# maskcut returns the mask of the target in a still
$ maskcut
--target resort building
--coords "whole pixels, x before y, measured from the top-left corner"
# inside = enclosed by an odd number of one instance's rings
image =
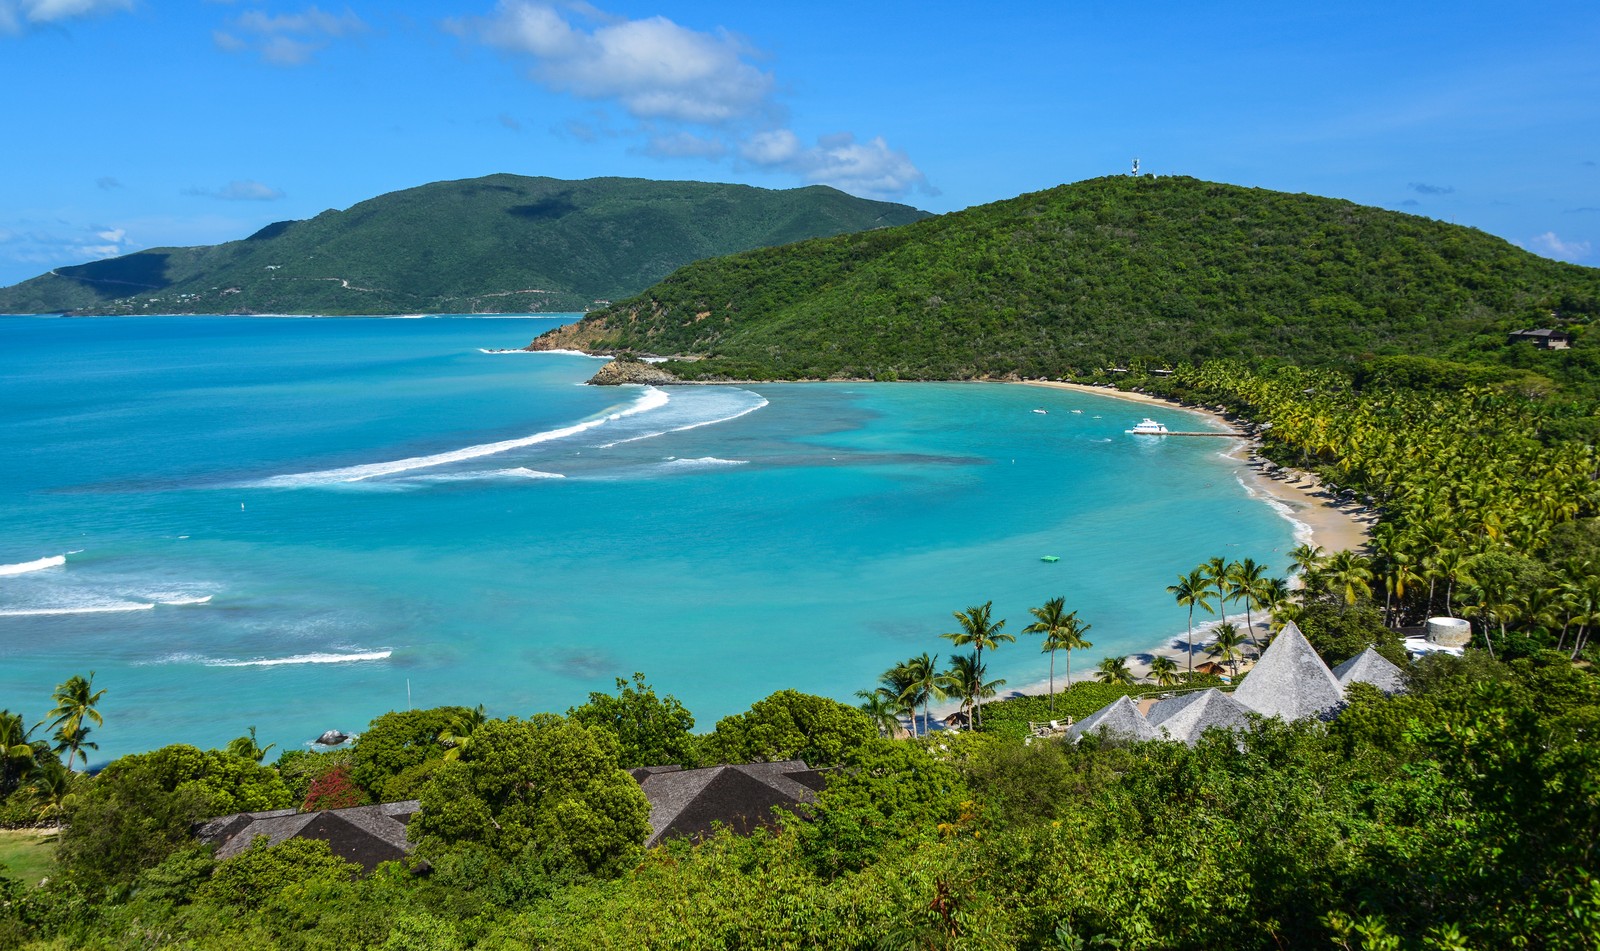
[[[649,767],[631,770],[649,800],[651,833],[644,845],[651,848],[669,837],[684,837],[696,840],[709,836],[718,825],[739,834],[775,825],[774,808],[795,812],[815,802],[817,793],[825,783],[825,775],[798,759],[778,762],[719,766],[688,770],[678,766]]]
[[[1279,717],[1289,722],[1310,717],[1326,718],[1336,713],[1350,684],[1363,681],[1391,694],[1404,690],[1402,671],[1370,647],[1331,671],[1292,621],[1275,638],[1235,692],[1229,695],[1215,688],[1175,695],[1158,701],[1145,715],[1130,697],[1122,697],[1080,721],[1067,732],[1073,742],[1090,733],[1132,740],[1162,739],[1194,745],[1208,728],[1248,730],[1253,716]]]
[[[400,860],[412,849],[407,837],[407,824],[421,807],[418,800],[302,813],[292,809],[233,814],[210,820],[196,829],[196,835],[202,842],[215,846],[214,857],[220,860],[229,859],[247,850],[258,837],[265,837],[268,845],[273,846],[292,839],[318,839],[328,842],[333,854],[360,865],[370,873],[382,862]]]

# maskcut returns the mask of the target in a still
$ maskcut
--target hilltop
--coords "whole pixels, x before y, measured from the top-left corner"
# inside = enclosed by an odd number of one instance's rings
[[[1079,182],[893,228],[698,261],[644,292],[540,338],[532,348],[574,347],[600,352],[624,351],[703,358],[669,364],[684,378],[783,379],[845,377],[929,379],[1080,374],[1141,362],[1154,366],[1223,357],[1283,358],[1304,364],[1344,365],[1371,355],[1418,354],[1522,365],[1538,360],[1541,372],[1595,378],[1595,361],[1580,334],[1600,313],[1600,270],[1546,260],[1477,230],[1338,200],[1173,177],[1110,177]],[[1506,345],[1506,330],[1554,326],[1580,336],[1572,351],[1548,353]]]
[[[779,191],[739,185],[604,178],[575,181],[498,174],[481,178],[435,183],[384,195],[307,220],[277,222],[242,240],[214,246],[155,249],[57,270],[0,291],[0,313],[279,313],[366,314],[430,312],[571,312],[637,293],[693,260],[806,239],[916,221],[928,214],[905,205],[859,199],[823,185]]]

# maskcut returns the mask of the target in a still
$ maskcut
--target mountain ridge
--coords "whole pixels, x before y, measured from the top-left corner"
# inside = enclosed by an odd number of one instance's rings
[[[306,219],[275,222],[238,241],[190,248],[156,248],[52,271],[0,291],[0,312],[102,314],[175,313],[275,313],[368,314],[428,312],[550,312],[583,310],[596,303],[633,294],[698,258],[926,218],[927,213],[908,206],[857,198],[823,185],[783,190],[703,182],[667,182],[617,177],[571,180],[499,174],[405,188]]]
[[[1413,354],[1525,364],[1600,380],[1600,368],[1581,334],[1600,314],[1600,270],[1546,260],[1477,230],[1345,201],[1175,177],[1114,177],[1086,180],[900,226],[695,262],[647,290],[539,338],[532,347],[697,357],[669,367],[684,378],[793,379],[807,378],[952,379],[1075,375],[1143,361],[1156,366],[1237,356],[1325,364],[1350,363],[1370,355]],[[1508,349],[1506,331],[1533,326],[1552,326],[1578,335],[1574,349],[1559,354]]]

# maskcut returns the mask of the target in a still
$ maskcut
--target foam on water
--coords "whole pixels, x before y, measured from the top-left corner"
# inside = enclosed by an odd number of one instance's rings
[[[115,613],[150,610],[157,606],[153,603],[139,602],[117,602],[97,604],[43,608],[12,609],[0,610],[0,617],[25,617],[58,616]]]
[[[755,397],[755,402],[728,415],[697,421],[663,430],[641,434],[602,445],[596,448],[611,448],[615,446],[674,433],[678,433],[733,420],[754,412],[769,405],[768,400],[753,393],[747,394]]]
[[[6,565],[0,565],[0,576],[17,575],[65,565],[67,558],[63,555],[44,557],[28,562]]]
[[[436,483],[465,482],[487,480],[528,480],[561,479],[567,478],[564,474],[533,469],[520,466],[508,468],[489,470],[480,470],[419,476],[407,481]]]
[[[748,464],[748,460],[733,460],[714,457],[702,457],[698,458],[670,459],[663,462],[663,468],[680,469],[692,469],[736,466]]]
[[[211,594],[201,595],[173,594],[152,595],[158,604],[170,606],[183,606],[207,604],[215,596]]]
[[[213,667],[270,667],[307,664],[332,664],[379,661],[388,659],[392,653],[391,649],[348,653],[333,653],[317,652],[278,658],[261,658],[241,660],[227,659],[193,659],[206,666]]]
[[[323,486],[357,482],[424,468],[429,468],[497,454],[569,437],[628,417],[662,408],[670,402],[668,394],[655,387],[646,387],[632,405],[608,414],[563,427],[509,440],[477,445],[435,454],[392,461],[272,477],[249,484],[254,487],[289,488]]]

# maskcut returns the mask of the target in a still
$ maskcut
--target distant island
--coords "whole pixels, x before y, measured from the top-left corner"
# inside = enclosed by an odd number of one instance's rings
[[[694,260],[796,241],[909,223],[930,215],[907,205],[861,199],[823,185],[777,191],[740,185],[604,177],[576,181],[499,174],[396,191],[307,220],[276,222],[239,241],[206,247],[153,249],[53,271],[0,291],[0,313],[67,313],[79,315],[240,314],[550,313],[584,311],[637,293]]]

